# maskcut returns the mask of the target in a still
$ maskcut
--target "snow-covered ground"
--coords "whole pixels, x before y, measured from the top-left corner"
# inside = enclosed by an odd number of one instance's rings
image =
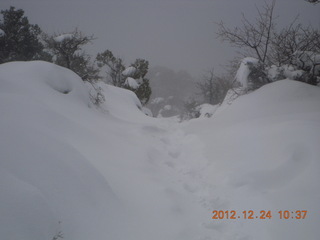
[[[50,240],[60,231],[66,240],[116,240],[120,239],[185,240],[243,240],[248,239],[271,240],[318,240],[320,235],[320,148],[320,88],[285,79],[268,85],[250,94],[239,97],[232,104],[214,113],[213,117],[197,119],[180,124],[171,119],[156,119],[145,116],[139,109],[139,102],[132,92],[107,85],[102,86],[107,101],[99,108],[92,106],[86,86],[78,76],[69,70],[44,62],[14,62],[0,65],[0,235],[2,239]],[[307,217],[303,219],[279,219],[279,210],[308,210]],[[257,216],[261,210],[272,211],[272,219],[243,219],[242,211],[254,210]],[[238,219],[212,219],[214,210],[237,211]]]

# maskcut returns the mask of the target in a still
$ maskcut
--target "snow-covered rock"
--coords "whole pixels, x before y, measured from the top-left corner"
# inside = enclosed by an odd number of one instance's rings
[[[242,60],[240,66],[236,74],[236,79],[241,85],[245,90],[248,86],[248,77],[250,73],[249,65],[252,64],[256,64],[260,61],[258,59],[251,57],[247,57],[243,59]]]
[[[123,76],[130,77],[134,75],[137,70],[135,67],[131,66],[127,68],[122,72],[122,74]]]
[[[125,82],[125,85],[133,89],[137,89],[139,86],[138,82],[134,79],[130,77],[128,77]]]

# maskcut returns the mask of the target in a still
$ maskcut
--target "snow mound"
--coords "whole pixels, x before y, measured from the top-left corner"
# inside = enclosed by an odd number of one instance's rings
[[[39,61],[34,61],[30,62],[12,62],[0,65],[0,75],[1,79],[0,84],[0,92],[9,94],[12,93],[18,94],[21,96],[25,96],[36,99],[38,101],[47,100],[44,102],[54,102],[54,100],[61,101],[59,100],[68,98],[68,101],[79,102],[88,105],[90,101],[88,92],[81,78],[71,71],[67,69],[50,63]]]
[[[282,80],[268,84],[249,94],[238,97],[232,104],[222,110],[215,113],[212,118],[201,120],[201,124],[191,121],[187,127],[189,132],[197,135],[206,145],[207,166],[201,176],[208,182],[213,184],[208,199],[211,210],[236,210],[240,220],[216,220],[211,223],[211,227],[224,232],[222,239],[259,239],[263,240],[276,239],[303,239],[307,233],[308,239],[318,239],[320,220],[318,213],[320,209],[319,205],[320,199],[319,183],[320,177],[320,151],[318,145],[320,141],[320,88],[296,81],[290,80]],[[259,216],[261,210],[272,211],[272,219],[261,220],[257,219],[251,220],[242,219],[242,211],[255,210],[255,216]],[[308,215],[306,219],[300,220],[295,218],[295,213],[300,210],[308,210]],[[290,219],[280,219],[278,211],[290,210]]]
[[[118,227],[125,222],[117,197],[107,181],[103,171],[97,170],[96,165],[97,159],[106,159],[106,152],[97,157],[91,149],[90,139],[98,145],[97,139],[101,138],[104,145],[110,138],[117,142],[124,140],[111,133],[113,129],[121,129],[120,125],[115,125],[114,117],[127,118],[126,111],[132,116],[147,117],[138,109],[139,101],[134,94],[114,87],[105,87],[110,105],[109,114],[103,114],[94,108],[89,108],[90,100],[87,88],[79,76],[67,69],[45,62],[36,61],[32,62],[13,62],[0,65],[0,206],[0,233],[4,239],[31,239],[35,240],[52,239],[54,235],[61,231],[66,239],[115,239],[122,234]],[[101,135],[97,136],[101,127],[103,129]],[[110,156],[116,156],[114,149]],[[112,100],[113,95],[120,95]],[[111,118],[112,110],[116,113]],[[108,105],[102,107],[108,108]]]
[[[224,121],[234,123],[234,121],[243,122],[259,118],[263,119],[268,118],[273,118],[282,115],[291,115],[307,113],[311,111],[318,112],[319,108],[316,102],[319,101],[320,93],[319,95],[320,88],[296,81],[287,79],[285,79],[269,84],[268,84],[253,92],[239,97],[230,105],[221,111],[217,111],[214,116],[218,118],[219,113],[223,113],[225,117]],[[255,98],[251,101],[246,99]],[[314,104],[307,105],[309,102]],[[230,119],[226,118],[230,115]]]

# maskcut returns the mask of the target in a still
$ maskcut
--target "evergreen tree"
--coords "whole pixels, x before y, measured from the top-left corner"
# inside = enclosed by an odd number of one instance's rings
[[[120,87],[124,87],[125,78],[122,74],[122,73],[125,69],[125,67],[121,58],[116,58],[110,50],[107,50],[102,53],[99,53],[96,58],[99,67],[107,66],[108,68],[107,74],[110,78],[110,82],[115,86]]]
[[[130,65],[135,68],[136,68],[136,70],[132,77],[135,79],[137,79],[140,83],[138,88],[134,90],[137,96],[140,100],[143,105],[146,105],[148,102],[152,93],[151,87],[150,87],[149,83],[149,79],[145,78],[146,74],[148,73],[149,63],[149,62],[143,59],[136,59],[134,63]]]
[[[0,38],[0,63],[12,61],[26,61],[38,59],[41,59],[43,55],[43,44],[40,42],[39,37],[41,33],[41,28],[37,25],[30,24],[22,9],[16,9],[11,6],[9,10],[2,10],[1,13],[3,17],[2,21],[0,21],[0,27],[1,31]]]
[[[133,91],[137,96],[143,105],[147,104],[150,98],[152,92],[149,84],[149,80],[145,77],[148,72],[149,62],[143,59],[137,59],[126,69],[122,59],[114,56],[110,50],[107,50],[102,53],[98,54],[96,59],[100,68],[105,66],[108,68],[107,73],[110,82],[115,86],[127,89]]]

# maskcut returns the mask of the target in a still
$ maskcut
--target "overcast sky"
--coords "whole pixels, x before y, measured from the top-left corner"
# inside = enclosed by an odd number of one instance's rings
[[[109,49],[117,56],[123,57],[127,64],[137,58],[144,58],[149,60],[151,66],[159,65],[169,67],[175,70],[187,70],[196,78],[201,72],[214,66],[219,72],[219,66],[232,59],[234,50],[225,43],[221,43],[215,36],[216,28],[215,22],[222,20],[230,25],[237,25],[243,12],[249,19],[254,18],[256,12],[255,7],[263,5],[264,0],[0,0],[0,9],[7,9],[10,5],[24,9],[31,23],[37,23],[47,33],[64,33],[72,30],[77,27],[86,34],[94,34],[97,39],[88,50],[93,54]],[[279,17],[278,21],[280,25],[289,23],[296,15],[300,15],[300,21],[304,24],[313,24],[315,28],[320,28],[320,4],[316,5],[309,4],[301,0],[278,0],[276,6],[276,13]]]

